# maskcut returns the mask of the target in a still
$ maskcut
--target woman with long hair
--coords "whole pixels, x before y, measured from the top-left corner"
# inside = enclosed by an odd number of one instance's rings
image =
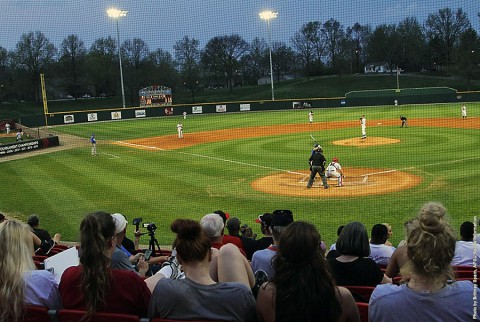
[[[411,264],[410,280],[405,284],[399,285],[380,285],[376,287],[370,299],[369,312],[369,320],[377,321],[471,321],[473,316],[478,318],[477,303],[473,301],[480,296],[478,289],[474,289],[472,281],[459,281],[451,283],[450,280],[453,276],[451,262],[454,255],[456,239],[453,229],[447,220],[446,210],[440,203],[430,202],[423,206],[414,222],[406,245],[408,258]]]
[[[268,322],[279,321],[360,321],[358,310],[354,299],[349,291],[345,288],[336,286],[328,270],[326,262],[320,247],[321,240],[320,235],[314,225],[306,222],[298,221],[288,226],[280,238],[277,256],[272,260],[275,274],[271,281],[264,284],[260,289],[257,299],[257,315],[259,320]]]
[[[144,281],[135,273],[124,270],[111,269],[111,257],[116,246],[115,222],[112,216],[104,212],[98,212],[87,215],[80,224],[80,235],[81,253],[79,266],[68,268],[62,276],[60,284],[60,292],[62,297],[64,308],[71,309],[86,310],[89,317],[98,311],[115,313],[134,314],[146,317],[147,309],[151,294]]]
[[[0,321],[17,321],[22,318],[26,304],[46,307],[50,309],[58,309],[61,305],[60,296],[58,290],[58,286],[52,273],[45,270],[37,270],[33,261],[33,243],[31,230],[29,226],[15,220],[8,220],[0,223]]]
[[[185,274],[185,279],[173,279],[162,277],[162,270],[146,281],[154,287],[148,315],[151,318],[158,317],[179,320],[209,320],[232,321],[255,321],[255,300],[250,288],[249,277],[252,269],[244,264],[246,260],[236,245],[230,244],[223,245],[218,251],[211,248],[210,240],[197,221],[186,219],[177,219],[171,225],[171,231],[177,234],[174,244],[177,254],[177,258]],[[213,279],[211,275],[218,277],[219,282]],[[218,252],[215,256],[212,252]],[[215,269],[211,269],[214,265]]]

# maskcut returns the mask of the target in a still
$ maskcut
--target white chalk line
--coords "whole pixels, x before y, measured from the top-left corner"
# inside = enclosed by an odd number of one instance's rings
[[[298,182],[300,183],[304,182],[309,176],[304,173],[277,168],[259,165],[243,162],[215,157],[198,154],[194,153],[190,153],[181,151],[176,151],[177,153],[187,155],[199,157],[214,160],[231,163],[239,164],[241,165],[259,168],[283,172],[286,173],[300,175],[304,177]],[[433,163],[402,168],[369,173],[358,176],[360,177],[364,177],[373,175],[377,175],[401,171],[408,170],[412,170],[424,167],[435,166],[458,163],[473,160],[480,159],[480,155],[479,157],[474,157],[449,161]],[[132,146],[149,149],[163,151],[167,151],[171,152],[173,150],[166,150],[161,148],[149,146],[134,144],[126,142],[120,141],[114,141],[121,145]]]
[[[102,152],[102,154],[107,155],[113,158],[121,158],[119,156],[113,155],[108,153]]]

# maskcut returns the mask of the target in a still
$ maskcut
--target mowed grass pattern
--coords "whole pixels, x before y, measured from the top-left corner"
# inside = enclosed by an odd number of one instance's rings
[[[369,231],[374,224],[387,222],[393,225],[395,244],[403,238],[402,223],[415,215],[422,204],[428,201],[441,201],[447,208],[456,231],[462,222],[480,214],[480,203],[477,196],[480,178],[479,153],[480,134],[479,130],[421,127],[399,128],[401,122],[396,126],[379,126],[372,120],[397,119],[402,113],[411,119],[418,118],[460,117],[460,104],[439,104],[418,106],[345,108],[341,109],[313,109],[316,122],[358,120],[361,114],[367,115],[367,135],[401,139],[399,144],[361,148],[332,145],[333,141],[360,136],[360,127],[326,130],[225,141],[169,151],[154,150],[150,151],[109,144],[113,141],[176,134],[176,124],[181,120],[184,124],[186,139],[195,132],[221,129],[250,127],[263,125],[306,124],[308,110],[295,110],[213,115],[189,115],[185,121],[178,116],[162,118],[73,125],[57,127],[57,131],[85,137],[85,146],[78,148],[19,160],[0,163],[2,188],[0,210],[25,220],[32,212],[40,215],[42,225],[52,233],[61,232],[64,240],[78,240],[79,223],[85,214],[97,210],[124,213],[130,221],[136,217],[142,217],[145,223],[155,222],[158,227],[156,235],[161,245],[169,245],[173,236],[168,227],[175,218],[200,219],[203,215],[221,208],[261,233],[255,221],[259,214],[276,209],[291,209],[296,220],[307,220],[317,225],[324,240],[329,244],[335,241],[336,227],[354,220],[363,222]],[[422,176],[424,180],[419,186],[396,193],[357,198],[320,198],[286,197],[257,192],[249,186],[253,180],[280,171],[308,170],[307,162],[313,143],[311,133],[324,148],[327,159],[337,156],[348,174],[348,167],[400,169]],[[99,156],[91,158],[88,137],[93,132],[97,134]],[[468,107],[469,117],[479,117],[479,104],[469,103]],[[144,236],[141,243],[148,243],[148,237]],[[127,235],[133,234],[132,225]]]

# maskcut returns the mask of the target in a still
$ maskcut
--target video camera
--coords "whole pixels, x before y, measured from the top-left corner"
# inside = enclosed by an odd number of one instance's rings
[[[140,223],[141,223],[143,219],[141,218],[134,218],[132,222],[132,224],[136,226],[136,231],[140,230],[139,229]]]
[[[150,234],[153,234],[157,228],[156,224],[154,223],[144,223],[143,226],[145,228],[148,230]]]

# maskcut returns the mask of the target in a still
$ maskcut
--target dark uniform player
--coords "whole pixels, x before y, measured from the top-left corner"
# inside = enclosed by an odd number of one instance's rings
[[[407,121],[407,117],[406,117],[402,115],[401,117],[400,115],[400,121],[401,119],[402,123],[401,127],[403,128],[404,126],[407,127],[408,127]]]
[[[314,148],[314,153],[310,156],[309,161],[311,173],[310,176],[307,186],[307,188],[311,188],[313,184],[315,177],[317,173],[319,174],[322,180],[323,185],[325,189],[329,188],[329,187],[326,180],[325,172],[326,158],[324,157],[322,147],[318,146]]]

